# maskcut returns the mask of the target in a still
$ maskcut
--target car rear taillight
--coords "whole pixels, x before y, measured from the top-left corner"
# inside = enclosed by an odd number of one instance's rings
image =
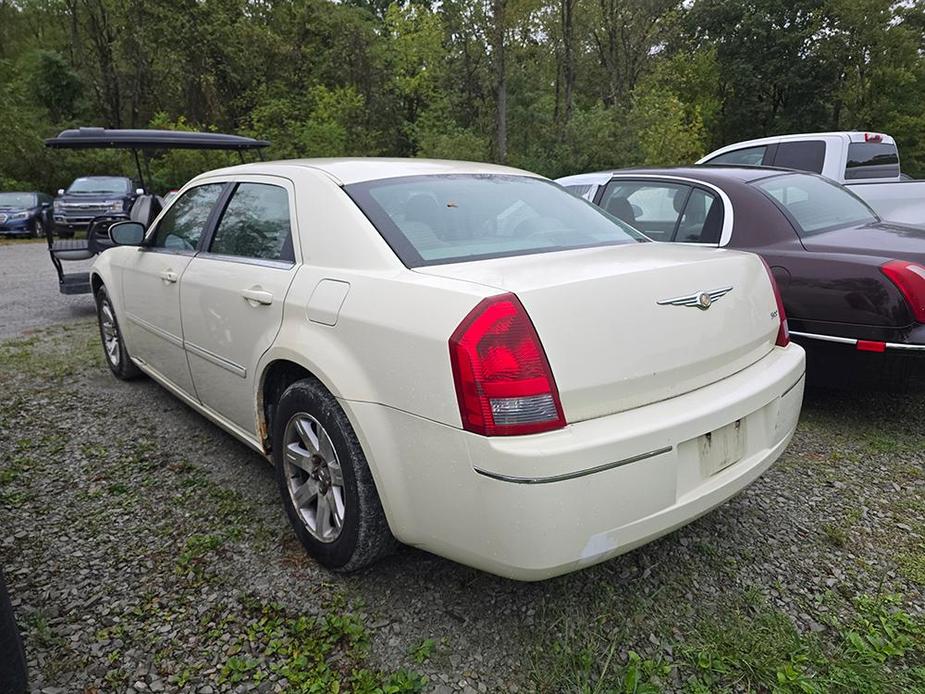
[[[881,266],[882,271],[897,287],[903,295],[917,323],[925,323],[925,267],[916,263],[898,260],[892,260]]]
[[[476,306],[455,330],[449,341],[450,357],[463,427],[469,431],[487,436],[532,434],[565,427],[565,421],[555,381],[541,343],[531,320],[517,297],[513,293],[486,298]]]
[[[779,328],[775,344],[778,346],[785,347],[790,343],[789,329],[787,316],[777,282],[772,272],[770,267],[765,260],[761,258],[768,275],[776,301],[779,320]]]

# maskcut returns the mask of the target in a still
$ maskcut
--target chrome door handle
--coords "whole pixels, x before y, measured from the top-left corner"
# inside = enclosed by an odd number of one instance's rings
[[[178,281],[179,275],[175,272],[171,270],[164,270],[160,272],[160,278],[164,281],[168,283],[174,283]]]
[[[273,297],[272,293],[266,291],[255,289],[247,289],[242,291],[242,297],[252,305],[270,305],[273,301]]]

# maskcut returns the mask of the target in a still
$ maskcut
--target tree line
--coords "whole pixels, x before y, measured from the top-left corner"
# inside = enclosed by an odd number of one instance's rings
[[[80,174],[133,170],[127,157],[111,152],[59,153],[43,149],[42,139],[74,125],[208,129],[252,135],[273,141],[269,156],[426,156],[503,162],[552,176],[611,167],[688,164],[713,148],[742,139],[789,132],[854,129],[886,131],[898,138],[905,172],[925,177],[925,3],[920,0],[459,0],[389,2],[377,0],[0,0],[0,187],[53,190]],[[226,162],[222,153],[175,152],[149,160],[158,187],[172,189],[203,169]]]

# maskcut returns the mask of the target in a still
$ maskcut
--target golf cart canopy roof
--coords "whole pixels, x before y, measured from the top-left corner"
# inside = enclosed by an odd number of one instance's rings
[[[94,148],[151,149],[171,149],[232,150],[241,151],[268,147],[270,142],[231,134],[160,130],[130,129],[108,129],[93,127],[82,127],[77,129],[64,130],[55,137],[45,140],[45,145],[52,148],[71,149]]]

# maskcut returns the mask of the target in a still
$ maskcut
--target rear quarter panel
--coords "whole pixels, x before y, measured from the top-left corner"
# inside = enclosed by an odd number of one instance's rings
[[[878,269],[886,259],[881,257],[834,252],[811,252],[807,251],[789,220],[765,195],[750,186],[741,186],[729,191],[735,210],[735,226],[729,247],[759,253],[771,267],[779,286],[792,330],[868,339],[896,339],[907,331],[911,320],[901,292]]]

